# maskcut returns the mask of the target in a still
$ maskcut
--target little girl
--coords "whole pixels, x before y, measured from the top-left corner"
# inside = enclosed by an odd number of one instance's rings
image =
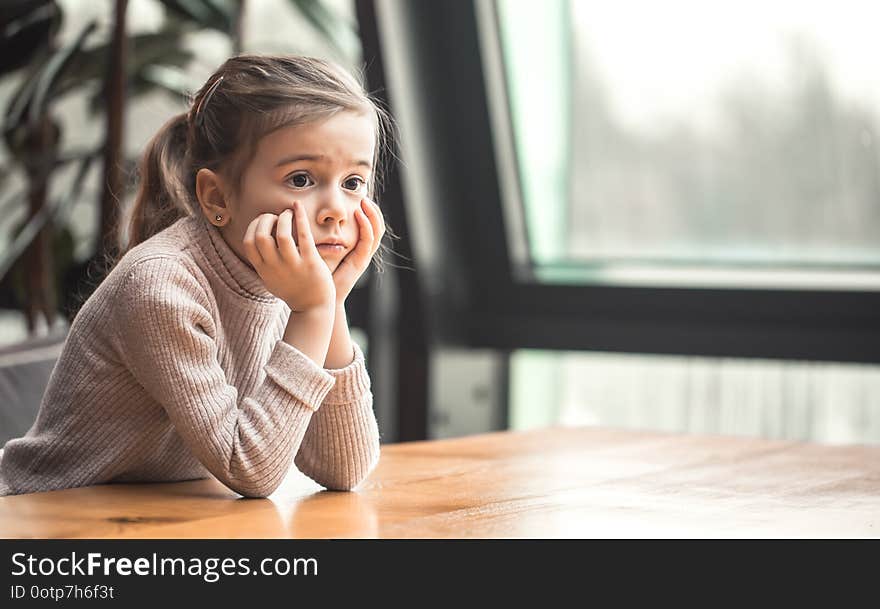
[[[0,496],[116,482],[179,481],[214,476],[235,492],[248,497],[268,497],[285,478],[291,463],[326,489],[352,490],[372,471],[379,459],[379,433],[372,407],[371,385],[361,349],[350,337],[344,302],[379,248],[386,226],[373,195],[391,121],[351,75],[329,62],[305,57],[244,55],[228,59],[194,97],[191,109],[169,121],[147,145],[141,165],[141,182],[128,227],[128,239],[107,276],[78,312],[44,394],[36,421],[24,437],[8,441],[0,463]]]

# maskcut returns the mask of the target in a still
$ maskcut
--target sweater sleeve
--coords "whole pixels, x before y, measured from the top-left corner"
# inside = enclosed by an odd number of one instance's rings
[[[326,488],[334,490],[352,490],[365,479],[378,463],[380,452],[379,434],[376,418],[373,411],[373,397],[363,352],[358,344],[353,341],[354,357],[352,362],[344,368],[327,370],[335,379],[335,384],[325,398],[321,407],[312,418],[298,453],[295,458],[295,463],[299,470]]]
[[[265,378],[247,395],[239,395],[238,389],[229,383],[218,360],[217,333],[206,290],[179,259],[151,258],[137,262],[128,272],[117,294],[115,327],[118,334],[121,357],[135,378],[164,409],[180,436],[206,468],[224,484],[239,494],[250,497],[265,497],[272,493],[283,480],[313,416],[335,382],[333,376],[294,347],[280,340],[275,345],[264,368]]]

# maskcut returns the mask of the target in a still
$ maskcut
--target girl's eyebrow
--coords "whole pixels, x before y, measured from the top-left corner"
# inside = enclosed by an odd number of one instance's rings
[[[288,157],[286,157],[280,160],[275,166],[278,167],[288,164],[300,161],[324,161],[329,158],[324,155],[301,154]],[[350,165],[356,165],[366,167],[367,169],[371,169],[371,162],[364,160],[350,161]]]

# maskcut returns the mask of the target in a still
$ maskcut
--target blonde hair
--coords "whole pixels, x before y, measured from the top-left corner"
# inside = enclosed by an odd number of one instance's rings
[[[236,193],[240,191],[242,175],[261,138],[278,128],[311,122],[345,110],[368,114],[374,118],[376,143],[372,174],[366,193],[374,199],[391,154],[394,138],[394,124],[388,112],[368,94],[354,77],[341,67],[329,61],[310,57],[281,55],[239,55],[226,60],[192,98],[190,108],[166,122],[146,145],[139,167],[140,182],[127,227],[127,242],[120,241],[112,267],[130,249],[183,217],[202,213],[195,192],[195,176],[200,167],[222,172],[230,179]],[[374,260],[378,271],[382,272],[382,250],[388,248],[382,243]],[[386,223],[386,236],[399,238]]]

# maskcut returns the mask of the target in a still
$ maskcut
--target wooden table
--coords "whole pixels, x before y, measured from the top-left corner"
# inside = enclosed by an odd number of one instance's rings
[[[0,537],[73,538],[415,538],[750,537],[880,537],[880,446],[834,446],[722,436],[677,435],[594,428],[553,428],[526,432],[503,432],[446,440],[383,445],[380,464],[355,492],[326,491],[294,469],[279,489],[268,499],[243,499],[213,479],[180,483],[106,485],[0,498]]]

